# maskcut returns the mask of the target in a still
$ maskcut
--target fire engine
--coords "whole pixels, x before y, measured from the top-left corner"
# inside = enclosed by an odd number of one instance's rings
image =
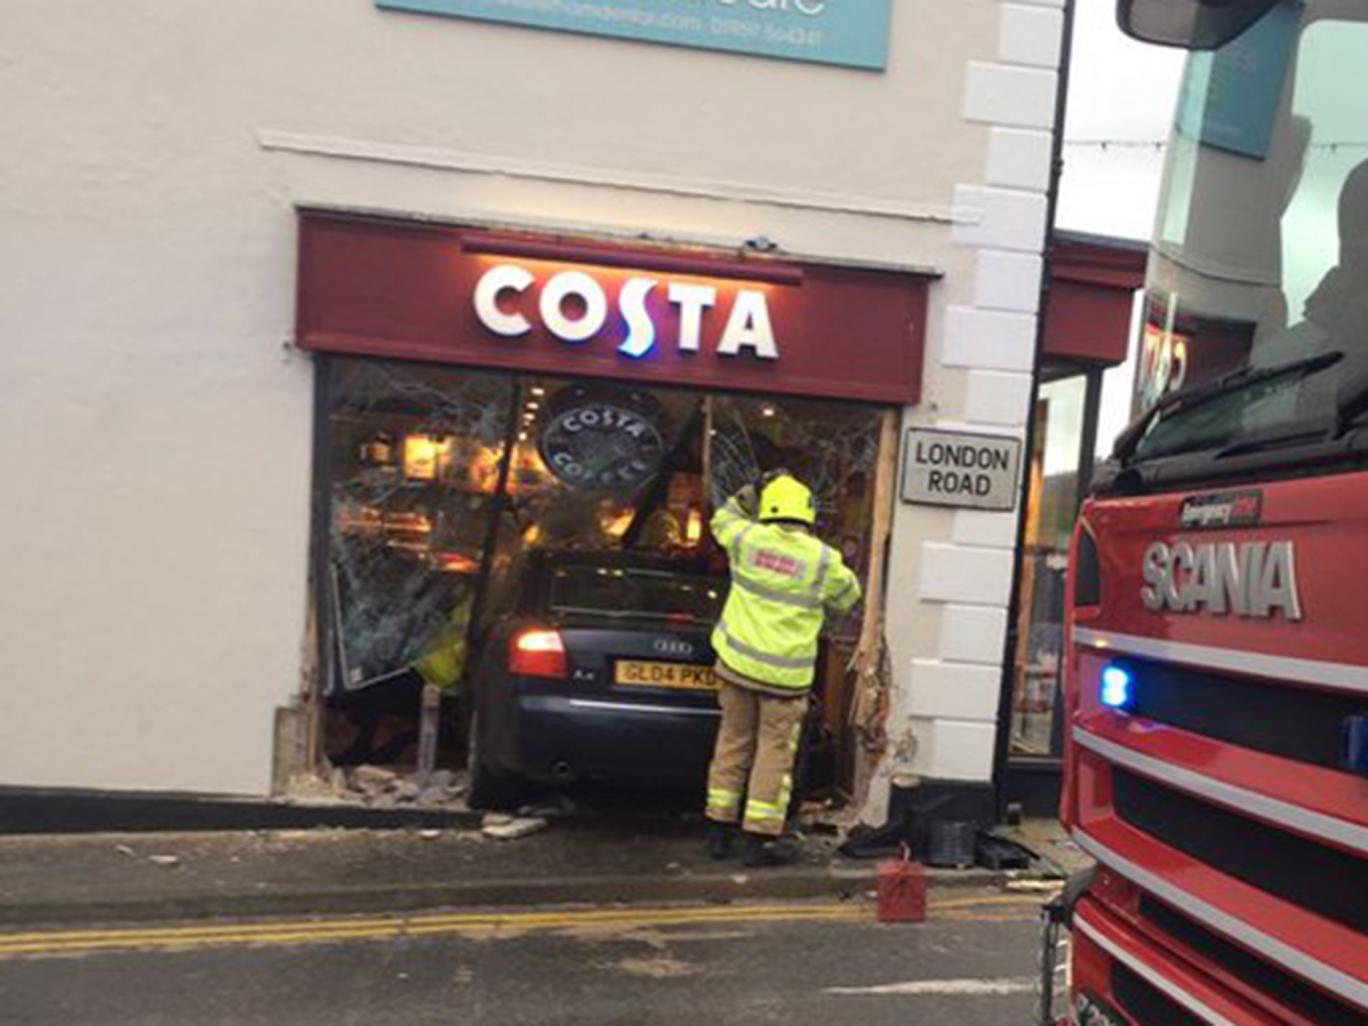
[[[1169,144],[1146,281],[1134,418],[1101,471],[1075,528],[1067,583],[1063,824],[1096,867],[1072,880],[1047,911],[1038,1022],[1110,1026],[1364,1026],[1368,1021],[1368,4],[1362,0],[1118,0],[1118,21],[1130,36],[1190,51]]]

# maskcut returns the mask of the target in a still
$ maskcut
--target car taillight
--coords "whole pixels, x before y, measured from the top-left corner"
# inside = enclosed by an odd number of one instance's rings
[[[508,664],[510,673],[518,675],[552,678],[565,678],[568,674],[567,660],[562,638],[558,630],[530,629],[515,634],[510,640]]]

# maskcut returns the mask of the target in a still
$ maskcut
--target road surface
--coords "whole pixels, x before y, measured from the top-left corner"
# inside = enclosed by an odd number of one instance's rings
[[[186,1024],[416,1026],[420,1024],[687,1026],[744,1023],[970,1026],[1029,1023],[1038,898],[1019,895],[951,893],[934,901],[927,924],[879,925],[866,904],[789,904],[442,913],[234,923],[221,921],[0,934],[0,1023],[120,1026]]]

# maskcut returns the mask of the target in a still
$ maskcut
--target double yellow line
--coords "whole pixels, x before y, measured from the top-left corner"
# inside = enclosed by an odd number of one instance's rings
[[[215,946],[295,945],[349,941],[377,941],[459,934],[521,933],[532,931],[588,929],[622,929],[683,925],[792,922],[810,921],[856,923],[874,921],[874,907],[863,904],[777,904],[692,907],[633,908],[508,912],[481,912],[359,918],[342,918],[160,927],[0,934],[0,958],[27,957],[133,950],[182,949]],[[1005,912],[1009,918],[1023,918],[1017,913],[1039,901],[1015,896],[983,896],[930,903],[929,910],[960,921],[986,911],[985,920],[999,921]]]

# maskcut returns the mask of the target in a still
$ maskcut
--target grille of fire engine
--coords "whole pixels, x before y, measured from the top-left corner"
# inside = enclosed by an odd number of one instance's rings
[[[1127,658],[1127,666],[1142,686],[1136,687],[1127,709],[1131,714],[1245,748],[1331,769],[1341,769],[1343,757],[1343,724],[1347,718],[1364,710],[1362,697],[1314,691],[1274,681],[1256,681],[1152,661]]]
[[[1326,919],[1368,933],[1368,886],[1345,891],[1344,881],[1365,879],[1365,862],[1349,854],[1285,832],[1174,791],[1123,769],[1113,768],[1114,807],[1120,820],[1218,871]]]
[[[1206,1026],[1205,1021],[1191,1013],[1127,967],[1118,962],[1113,962],[1110,971],[1110,983],[1113,997],[1128,1017],[1140,1026]]]
[[[1228,941],[1149,895],[1142,895],[1139,906],[1141,914],[1153,928],[1166,935],[1168,943],[1188,948],[1198,961],[1209,961],[1247,987],[1253,995],[1263,995],[1318,1026],[1363,1026],[1365,1016],[1358,1011]]]

